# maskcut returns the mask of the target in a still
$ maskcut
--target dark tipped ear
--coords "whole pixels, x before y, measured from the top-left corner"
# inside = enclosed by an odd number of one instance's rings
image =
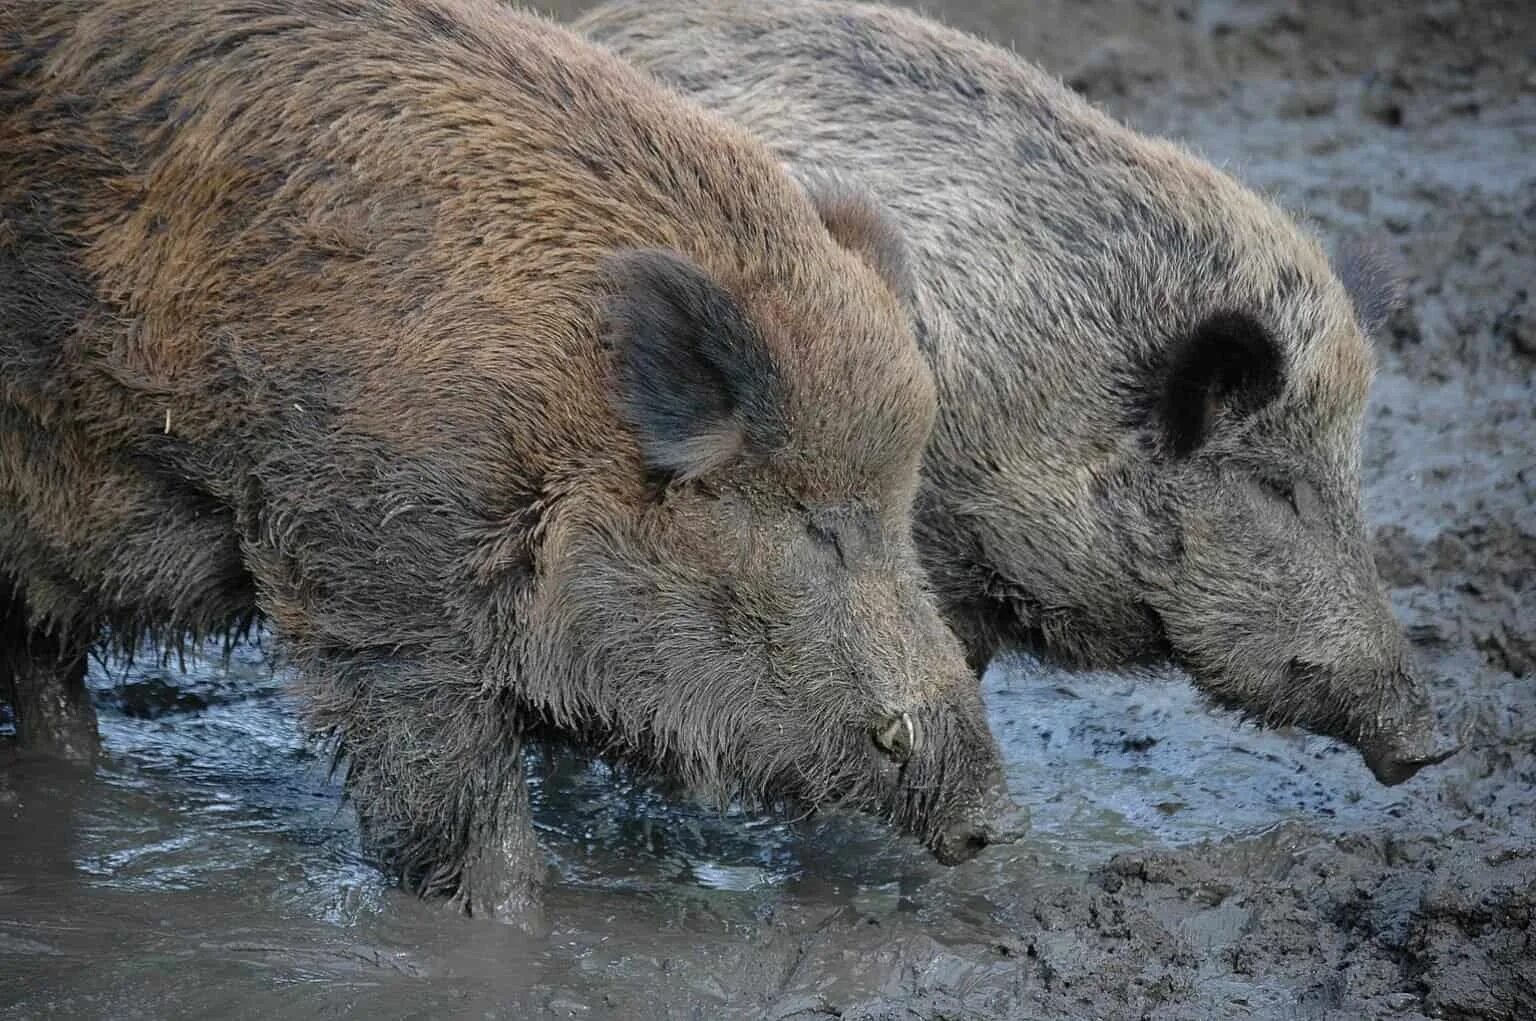
[[[730,293],[696,264],[678,254],[655,250],[634,250],[611,257],[604,266],[612,288],[606,316],[606,340],[618,358],[617,404],[623,417],[635,429],[648,464],[656,471],[693,478],[728,462],[747,448],[771,449],[784,433],[781,381],[758,332]]]
[[[1383,327],[1390,316],[1403,303],[1404,295],[1401,281],[1404,275],[1401,264],[1391,255],[1385,244],[1377,239],[1366,237],[1351,237],[1339,242],[1334,255],[1334,267],[1353,303],[1357,318],[1366,335],[1374,335]]]
[[[1166,360],[1158,416],[1167,445],[1176,456],[1187,456],[1206,441],[1213,419],[1223,413],[1243,415],[1259,410],[1279,395],[1283,385],[1284,363],[1282,351],[1265,328],[1250,315],[1236,312],[1221,312],[1209,317],[1173,345]]]
[[[901,301],[910,302],[914,295],[915,283],[904,239],[890,216],[867,191],[844,177],[826,170],[799,171],[800,178],[823,223],[836,242],[858,256],[871,266]]]

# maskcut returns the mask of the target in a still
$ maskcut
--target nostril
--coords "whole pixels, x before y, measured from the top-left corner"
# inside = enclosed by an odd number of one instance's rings
[[[967,851],[973,854],[979,852],[989,846],[990,842],[988,837],[983,831],[974,831],[965,839],[965,847]]]

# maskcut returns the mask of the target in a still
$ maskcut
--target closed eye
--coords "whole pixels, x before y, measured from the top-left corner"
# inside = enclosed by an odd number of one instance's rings
[[[815,543],[834,552],[838,558],[840,564],[846,565],[846,557],[842,542],[836,530],[816,520],[813,515],[805,519],[807,533]]]
[[[1295,484],[1289,480],[1271,477],[1260,478],[1258,483],[1260,488],[1271,501],[1282,506],[1294,515],[1300,517],[1300,509],[1297,498]]]

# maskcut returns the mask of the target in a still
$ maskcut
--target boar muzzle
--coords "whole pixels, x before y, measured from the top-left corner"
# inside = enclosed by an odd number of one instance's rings
[[[1322,716],[1298,721],[1309,730],[1341,740],[1356,748],[1378,782],[1388,787],[1406,782],[1424,768],[1446,761],[1459,750],[1458,745],[1437,733],[1436,718],[1425,686],[1408,664],[1400,662],[1382,671],[1332,672],[1323,667],[1292,660],[1291,678],[1298,683],[1294,691],[1326,693],[1316,701],[1325,708]]]
[[[1019,805],[999,786],[993,790],[984,806],[951,825],[942,832],[931,849],[935,857],[942,865],[955,866],[970,860],[988,846],[1018,841],[1028,832],[1029,816],[1027,809]]]
[[[1383,719],[1379,717],[1366,726],[1357,745],[1369,769],[1381,785],[1392,786],[1405,782],[1424,768],[1443,762],[1459,750],[1456,744],[1437,733],[1436,720],[1427,696],[1409,671],[1400,670],[1395,673],[1396,691],[1408,688],[1408,694],[1398,694],[1398,713],[1389,711]]]
[[[1388,741],[1368,744],[1361,751],[1367,765],[1379,783],[1388,786],[1400,784],[1411,778],[1424,768],[1446,761],[1460,749],[1457,745],[1439,741],[1432,733],[1418,740],[1402,743]]]

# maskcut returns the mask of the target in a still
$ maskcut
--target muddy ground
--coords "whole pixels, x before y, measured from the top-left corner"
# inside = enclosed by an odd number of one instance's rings
[[[540,766],[539,823],[552,854],[551,932],[542,938],[456,918],[397,894],[359,858],[351,820],[313,751],[299,738],[280,683],[255,648],[189,668],[102,663],[92,672],[109,756],[94,778],[79,778],[23,763],[0,772],[0,1013],[12,1017],[642,1017],[814,1019],[1107,1018],[1536,1018],[1536,61],[1536,8],[1527,3],[1343,3],[952,0],[927,6],[1036,58],[1137,126],[1181,137],[1329,230],[1378,229],[1404,258],[1411,299],[1386,338],[1366,443],[1368,501],[1382,568],[1445,712],[1467,747],[1456,759],[1396,789],[1376,787],[1354,755],[1316,737],[1255,731],[1199,706],[1179,679],[1065,675],[1025,661],[996,665],[985,680],[994,724],[1005,745],[1013,791],[1035,814],[1031,838],[950,871],[861,822],[790,823],[706,812],[593,766],[562,760]]]

